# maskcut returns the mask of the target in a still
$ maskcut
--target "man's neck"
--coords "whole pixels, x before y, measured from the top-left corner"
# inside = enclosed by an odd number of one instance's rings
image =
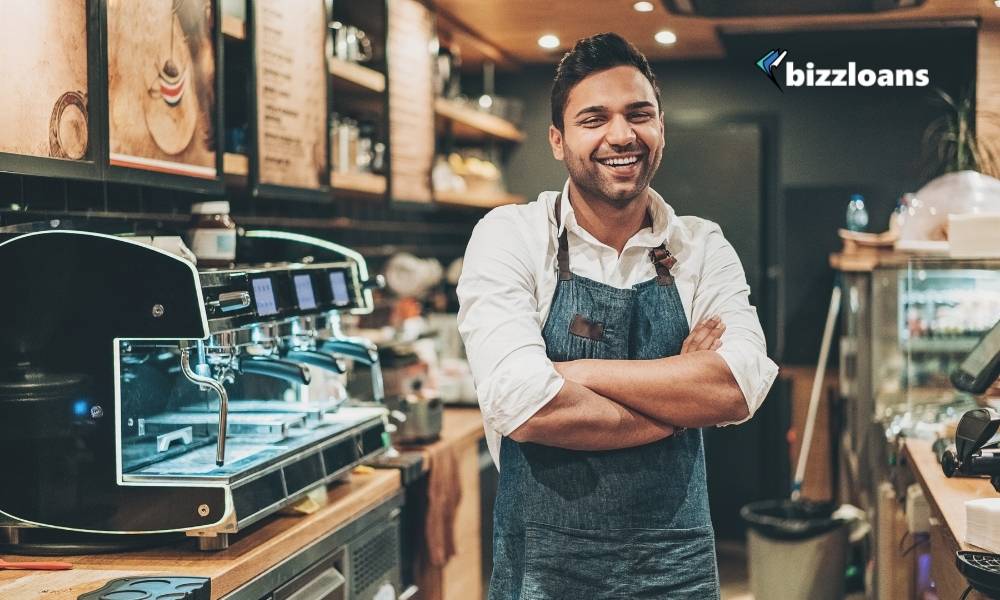
[[[650,205],[651,198],[648,189],[624,207],[616,206],[604,201],[590,198],[578,189],[571,180],[569,187],[569,200],[572,206],[577,223],[602,243],[615,249],[620,256],[628,240],[643,228],[651,226]]]

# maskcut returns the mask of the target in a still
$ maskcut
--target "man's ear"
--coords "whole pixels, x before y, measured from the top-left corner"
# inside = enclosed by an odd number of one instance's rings
[[[554,158],[559,161],[564,161],[563,140],[563,136],[561,131],[553,125],[550,125],[549,130],[549,141]]]

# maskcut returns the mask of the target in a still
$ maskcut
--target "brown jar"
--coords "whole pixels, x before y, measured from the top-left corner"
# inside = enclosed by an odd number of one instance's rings
[[[192,217],[188,235],[188,245],[197,258],[199,268],[227,268],[235,262],[236,244],[236,224],[229,215],[230,205],[228,201],[210,201],[192,204],[191,209]]]

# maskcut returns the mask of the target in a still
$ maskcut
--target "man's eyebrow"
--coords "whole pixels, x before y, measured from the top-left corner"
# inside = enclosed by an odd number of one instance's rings
[[[582,109],[576,113],[575,118],[579,117],[586,114],[599,113],[603,113],[608,111],[607,107],[600,105],[592,105]],[[634,110],[644,108],[653,108],[655,107],[654,103],[647,101],[636,101],[626,105],[626,110]]]
[[[592,113],[602,113],[607,111],[607,108],[605,106],[597,105],[592,105],[594,106],[589,106],[582,109],[576,113],[575,117],[579,117],[582,115]]]

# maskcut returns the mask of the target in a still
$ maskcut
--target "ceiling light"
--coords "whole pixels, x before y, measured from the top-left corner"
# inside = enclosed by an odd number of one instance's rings
[[[547,34],[540,37],[537,42],[540,47],[547,49],[554,49],[560,46],[560,41],[558,37],[550,34]]]
[[[661,30],[655,34],[654,39],[659,43],[665,45],[670,45],[676,43],[678,37],[672,31],[666,30]]]
[[[638,1],[633,4],[633,8],[638,12],[651,12],[654,10],[654,6],[651,2],[645,1]]]

